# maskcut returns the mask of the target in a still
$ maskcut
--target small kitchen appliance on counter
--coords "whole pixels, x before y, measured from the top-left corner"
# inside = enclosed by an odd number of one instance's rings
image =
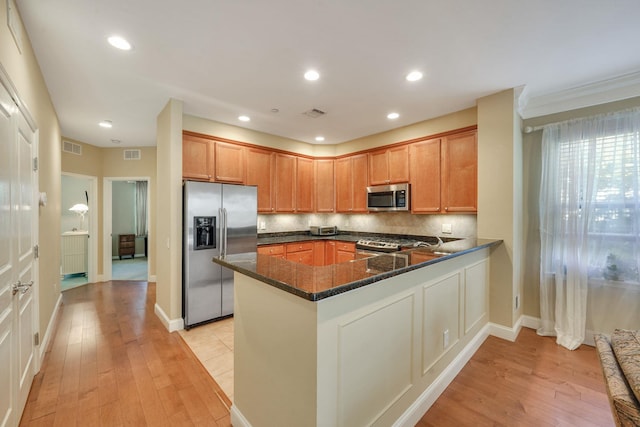
[[[330,236],[338,234],[338,231],[336,226],[310,226],[310,234],[316,236]]]

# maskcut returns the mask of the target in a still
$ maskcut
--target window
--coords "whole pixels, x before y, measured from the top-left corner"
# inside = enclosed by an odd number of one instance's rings
[[[537,332],[544,335],[557,335],[557,343],[574,350],[584,341],[588,310],[590,326],[596,331],[606,332],[611,325],[618,327],[637,324],[637,316],[640,311],[640,173],[640,108],[620,112],[548,125],[544,127],[542,143],[542,172],[539,204],[540,210],[541,266],[540,282],[541,327]]]
[[[588,278],[593,279],[602,279],[614,281],[640,282],[638,263],[639,254],[638,249],[640,215],[639,194],[640,160],[640,133],[634,132],[576,141],[560,142],[560,162],[561,174],[567,181],[560,187],[562,216],[567,222],[572,214],[571,191],[579,190],[578,205],[575,215],[586,215],[588,227],[587,239],[588,245]],[[591,162],[594,166],[583,182],[571,182],[577,179],[572,171],[576,166],[576,159],[579,167],[588,169]],[[588,186],[593,186],[591,203],[585,203],[584,196]],[[589,212],[584,211],[586,206],[590,206]]]

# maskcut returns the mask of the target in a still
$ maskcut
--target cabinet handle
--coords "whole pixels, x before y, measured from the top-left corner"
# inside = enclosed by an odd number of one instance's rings
[[[446,208],[443,210],[448,211],[448,207],[444,207]]]

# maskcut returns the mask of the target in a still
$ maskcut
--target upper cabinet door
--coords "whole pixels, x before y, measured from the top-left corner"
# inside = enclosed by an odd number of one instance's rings
[[[353,205],[351,211],[354,212],[368,212],[367,203],[367,195],[366,188],[368,185],[368,169],[367,154],[361,154],[359,155],[351,156],[352,166],[352,195]]]
[[[409,181],[409,150],[408,145],[402,145],[396,147],[375,151],[368,154],[369,162],[369,183],[372,185],[383,185],[397,183],[405,183]]]
[[[294,156],[279,153],[275,153],[275,212],[294,212],[296,203],[295,183],[296,177],[296,157]]]
[[[246,185],[257,185],[258,201],[258,213],[270,213],[275,210],[275,206],[273,202],[273,187],[275,154],[269,151],[252,148],[246,148]]]
[[[440,165],[441,161],[441,139],[432,139],[411,144],[409,153],[410,161],[411,189],[411,210],[415,213],[436,213],[440,212],[441,206],[441,169]]]
[[[244,148],[238,145],[215,141],[215,180],[221,182],[240,183],[244,183],[244,163]]]
[[[209,181],[213,179],[213,152],[212,141],[208,139],[189,135],[183,135],[182,154],[183,158],[182,165],[182,178],[189,179]]]
[[[297,161],[296,172],[296,212],[313,212],[314,188],[314,165],[313,160],[305,158],[299,157],[295,160]]]
[[[379,150],[368,154],[369,164],[369,183],[372,185],[383,185],[389,183],[389,170],[387,150]]]
[[[394,147],[387,150],[389,170],[389,183],[404,183],[409,182],[410,177],[409,160],[409,150],[408,145],[401,145],[403,146]]]
[[[445,137],[442,143],[442,204],[444,212],[477,212],[477,131],[471,131]]]
[[[319,159],[314,161],[315,165],[315,193],[316,197],[315,208],[315,212],[334,212],[335,208],[335,200],[334,164],[334,160],[330,159]]]
[[[336,211],[339,212],[350,212],[353,207],[353,193],[352,189],[353,185],[352,172],[352,163],[350,157],[346,157],[335,160],[335,171],[336,175],[335,182]]]

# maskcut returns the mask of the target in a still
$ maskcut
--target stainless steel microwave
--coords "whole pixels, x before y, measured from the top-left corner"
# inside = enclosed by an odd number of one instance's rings
[[[367,206],[369,211],[408,211],[410,207],[410,187],[408,183],[403,184],[385,185],[367,187]]]

